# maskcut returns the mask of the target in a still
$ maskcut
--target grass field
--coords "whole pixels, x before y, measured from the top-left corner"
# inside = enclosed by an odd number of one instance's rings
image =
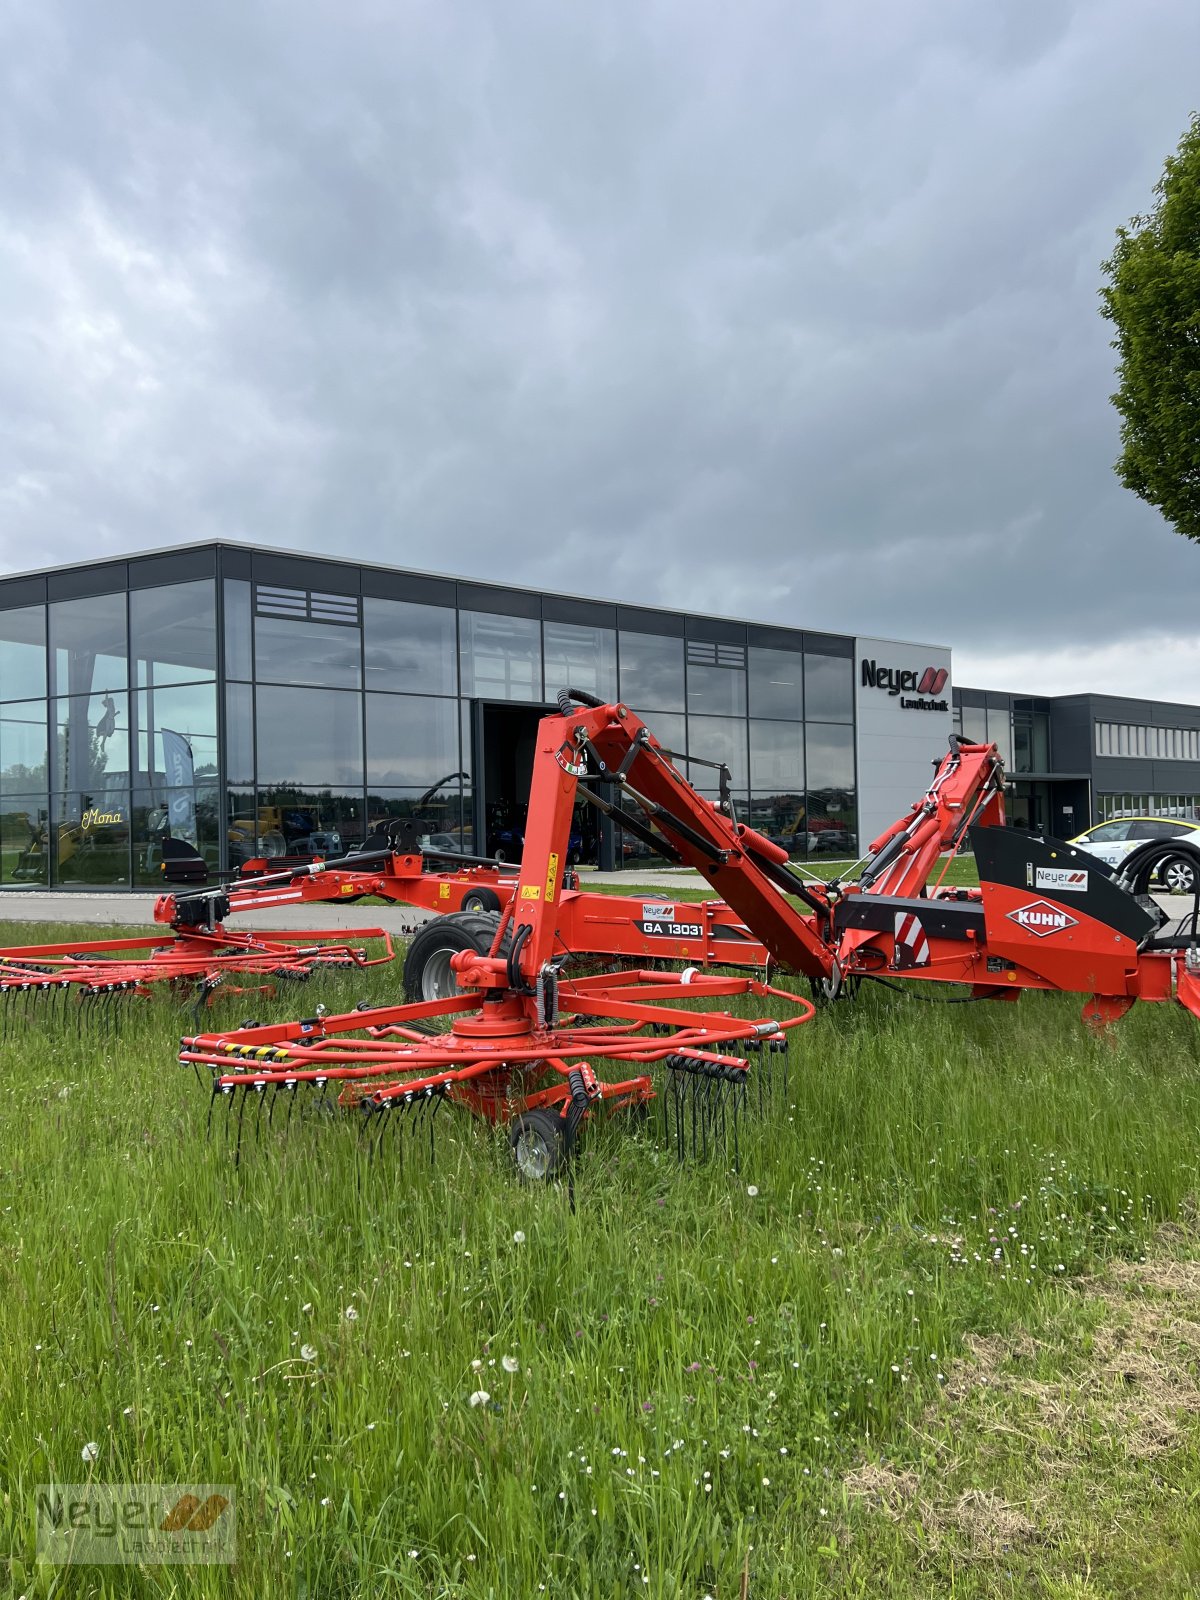
[[[766,1114],[742,1134],[739,1162],[677,1163],[648,1130],[593,1132],[568,1188],[518,1186],[502,1138],[444,1108],[435,1149],[409,1137],[368,1167],[348,1126],[317,1116],[247,1142],[239,1169],[224,1136],[204,1137],[209,1094],[173,1058],[191,1016],[167,999],[132,1006],[121,1032],[8,1015],[0,1125],[0,1452],[8,1591],[29,1596],[577,1597],[1022,1596],[1188,1596],[1199,1586],[1200,1276],[1191,1219],[1200,1095],[1195,1026],[1177,1007],[1139,1007],[1108,1040],[1090,1037],[1071,998],[935,1007],[870,986],[801,1029]],[[88,1480],[235,1484],[239,1561],[231,1567],[52,1568],[34,1561],[35,1486]],[[226,997],[210,1026],[388,996],[397,968],[286,990],[276,1002]],[[60,934],[10,924],[12,942]]]

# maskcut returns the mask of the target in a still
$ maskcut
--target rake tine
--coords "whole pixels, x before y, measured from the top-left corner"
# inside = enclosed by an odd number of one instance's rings
[[[258,1146],[261,1140],[262,1109],[266,1096],[266,1083],[261,1081],[255,1083],[254,1087],[257,1099],[257,1110],[255,1122],[255,1145]]]
[[[298,1095],[298,1080],[294,1079],[285,1079],[283,1087],[288,1091],[288,1112],[284,1131],[286,1135],[289,1130]]]
[[[238,1129],[234,1163],[235,1170],[240,1169],[240,1160],[246,1099],[245,1086],[239,1085],[240,1092],[236,1096],[239,1101]]]

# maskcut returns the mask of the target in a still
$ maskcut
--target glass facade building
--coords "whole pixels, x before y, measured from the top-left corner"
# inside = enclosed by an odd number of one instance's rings
[[[797,856],[856,853],[855,642],[853,638],[597,601],[232,545],[212,544],[0,580],[0,885],[143,888],[160,885],[161,840],[167,833],[190,840],[221,870],[257,853],[333,853],[357,843],[385,819],[413,816],[467,852],[518,854],[537,717],[564,686],[628,702],[681,760],[698,790],[716,796],[719,763],[728,767],[739,812]],[[629,865],[644,848],[631,838],[602,833],[591,812],[580,816],[578,852],[605,865]]]

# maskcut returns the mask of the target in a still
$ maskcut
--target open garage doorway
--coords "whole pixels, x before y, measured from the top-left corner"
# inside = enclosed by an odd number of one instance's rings
[[[471,705],[474,834],[484,853],[511,862],[520,861],[538,725],[542,717],[556,708],[548,706],[474,700]],[[598,813],[583,803],[577,806],[571,834],[570,855],[573,864],[604,865],[603,856],[613,854],[597,827]]]

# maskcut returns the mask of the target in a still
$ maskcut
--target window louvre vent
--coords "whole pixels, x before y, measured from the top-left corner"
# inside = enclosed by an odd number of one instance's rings
[[[687,645],[687,660],[690,665],[699,666],[715,666],[728,668],[734,670],[746,670],[746,649],[744,645],[698,640],[688,640]]]
[[[359,597],[258,585],[255,589],[255,610],[258,615],[355,627],[361,626],[361,602]]]

